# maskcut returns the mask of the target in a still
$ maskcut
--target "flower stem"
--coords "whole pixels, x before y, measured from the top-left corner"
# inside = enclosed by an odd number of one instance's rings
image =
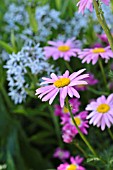
[[[104,70],[102,63],[102,62],[99,58],[99,64],[103,78],[106,88],[107,86],[107,82]]]
[[[71,67],[67,61],[65,61],[65,64],[68,70],[72,73],[73,71]]]
[[[96,13],[98,20],[104,31],[107,36],[108,40],[112,50],[113,52],[113,37],[112,36],[109,28],[104,17],[103,12],[99,3],[95,0],[93,0],[93,2]]]
[[[77,125],[72,112],[71,109],[70,105],[68,101],[68,98],[66,98],[66,103],[68,110],[69,108],[70,115],[74,124],[78,131],[80,136],[85,143],[88,147],[91,152],[92,152],[94,156],[98,157],[96,152],[95,151],[86,138],[82,133],[79,128],[78,125]]]
[[[86,158],[88,157],[86,152],[84,150],[78,143],[74,142],[75,146],[83,153]]]
[[[110,128],[108,128],[108,132],[111,138],[112,139],[113,139],[113,135]]]

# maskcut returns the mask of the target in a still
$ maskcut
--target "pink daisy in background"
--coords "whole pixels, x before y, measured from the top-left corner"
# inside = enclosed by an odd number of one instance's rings
[[[79,0],[79,3],[78,1],[77,6],[79,6],[79,13],[80,11],[83,15],[85,10],[86,9],[90,10],[91,13],[93,10],[93,0]],[[107,5],[109,5],[110,1],[111,0],[102,0],[103,3]]]
[[[64,107],[64,104],[66,96],[69,95],[72,99],[73,97],[80,98],[80,96],[76,89],[74,87],[77,85],[83,84],[83,85],[88,83],[82,79],[89,77],[89,74],[85,74],[79,75],[87,69],[82,69],[78,71],[73,73],[70,76],[68,70],[61,76],[57,76],[57,75],[53,73],[50,76],[52,77],[50,78],[43,77],[44,82],[41,83],[41,85],[50,84],[43,87],[37,89],[35,95],[38,95],[38,98],[42,99],[42,101],[48,101],[49,99],[49,104],[52,104],[53,100],[54,100],[58,93],[60,93],[60,106],[63,107]]]
[[[72,109],[72,113],[75,113],[79,111],[79,107],[81,103],[77,98],[73,98],[69,100],[70,105]],[[69,111],[66,107],[65,105],[62,109],[60,105],[55,105],[55,110],[54,111],[56,116],[60,116],[60,117],[64,115],[65,114],[69,114]]]
[[[67,163],[61,164],[59,165],[57,169],[58,170],[85,170],[85,169],[82,165],[81,167],[81,163],[82,163],[84,159],[79,156],[74,157],[76,158],[72,157],[70,157],[70,164],[66,162]]]
[[[57,42],[52,41],[48,41],[48,44],[52,46],[48,46],[44,47],[44,52],[47,59],[50,59],[48,58],[53,57],[54,60],[57,60],[59,58],[63,58],[65,60],[70,61],[70,57],[74,56],[75,58],[77,54],[80,50],[76,45],[76,42],[74,38],[70,39],[69,38],[66,42],[60,41],[55,41]]]
[[[53,155],[54,158],[58,158],[59,159],[63,162],[70,157],[70,152],[66,150],[62,149],[58,147],[58,149],[57,147]]]
[[[69,114],[68,116],[67,114],[61,117],[62,122],[60,123],[64,126],[62,128],[63,136],[62,134],[63,140],[64,142],[68,143],[72,142],[73,138],[78,134],[78,131],[75,126],[74,123],[71,118]],[[89,127],[88,122],[86,119],[88,112],[86,111],[81,111],[83,112],[78,113],[80,114],[74,115],[74,119],[79,128],[83,134],[87,135],[88,134],[87,129]]]
[[[111,49],[110,50],[110,46],[109,46],[105,48],[100,47],[102,48],[98,47],[100,48],[95,47],[97,48],[85,49],[84,50],[78,53],[78,58],[82,59],[82,63],[85,63],[85,61],[88,65],[91,61],[94,66],[99,59],[100,58],[105,59],[105,62],[109,62],[107,61],[111,58],[113,58],[113,53]]]
[[[87,90],[88,86],[90,86],[94,85],[98,83],[98,81],[94,76],[93,74],[89,73],[89,77],[83,80],[87,81],[88,85],[79,85],[74,88],[77,88],[75,89],[79,91],[83,91]]]
[[[111,94],[111,96],[110,94],[106,100],[106,97],[104,96],[102,96],[98,98],[97,99],[96,101],[92,101],[91,103],[87,105],[86,110],[88,111],[92,111],[87,117],[87,119],[90,119],[89,124],[93,124],[94,126],[96,125],[97,127],[101,127],[101,130],[104,130],[106,125],[109,129],[113,123],[113,94]]]

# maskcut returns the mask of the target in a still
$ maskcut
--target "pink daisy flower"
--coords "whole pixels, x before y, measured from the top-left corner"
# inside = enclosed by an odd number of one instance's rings
[[[83,80],[87,81],[88,85],[79,85],[74,88],[77,88],[75,89],[79,91],[83,91],[87,90],[88,86],[90,86],[94,85],[98,83],[98,82],[97,78],[96,80],[93,74],[89,73],[89,77]]]
[[[56,149],[53,156],[54,158],[58,158],[63,162],[70,157],[70,152],[66,150],[62,149],[58,147],[57,149],[56,147]]]
[[[78,71],[73,73],[70,76],[69,73],[68,69],[65,73],[61,76],[56,76],[56,74],[52,73],[50,76],[52,77],[50,78],[43,77],[44,82],[41,83],[41,85],[49,84],[49,85],[39,88],[36,90],[36,96],[37,94],[39,98],[43,100],[41,101],[48,101],[49,99],[49,104],[52,104],[53,100],[54,100],[58,93],[60,93],[60,103],[61,107],[64,107],[64,104],[66,96],[68,95],[72,98],[74,95],[76,98],[80,98],[80,96],[76,89],[72,87],[74,86],[82,84],[87,84],[87,82],[81,79],[87,78],[90,75],[86,74],[79,75],[87,69],[82,69]]]
[[[80,11],[83,15],[85,10],[86,9],[90,10],[91,13],[93,10],[93,0],[80,0],[77,4],[78,7],[79,5],[79,13]],[[109,5],[110,1],[111,0],[102,0],[103,3],[107,5]]]
[[[76,158],[72,157],[70,159],[71,164],[67,163],[67,162],[63,164],[59,165],[60,166],[56,169],[59,170],[84,170],[86,169],[82,166],[81,165],[82,161],[83,163],[83,158],[82,158],[79,156],[74,157]]]
[[[52,46],[48,46],[44,47],[44,52],[47,59],[48,59],[52,56],[54,60],[57,60],[59,58],[64,58],[64,60],[70,61],[70,57],[74,56],[75,58],[77,54],[77,52],[81,51],[76,47],[76,44],[74,40],[75,39],[68,39],[65,43],[62,41],[53,42],[55,41],[48,41],[48,44]]]
[[[70,116],[71,115],[65,115],[61,117],[62,122],[61,123],[63,126],[62,130],[63,132],[63,137],[62,135],[64,142],[68,143],[72,142],[73,138],[78,134],[78,131],[75,126]],[[79,128],[83,134],[87,135],[88,134],[87,129],[89,127],[88,122],[86,119],[88,111],[87,113],[87,111],[83,111],[81,112],[77,115],[74,116],[74,119]]]
[[[72,109],[72,112],[73,114],[79,111],[79,107],[81,103],[80,102],[77,98],[73,98],[69,100],[70,105]],[[54,111],[56,116],[60,116],[60,117],[64,115],[65,114],[69,114],[69,111],[66,107],[65,105],[62,109],[60,105],[55,105],[55,110]]]
[[[101,130],[104,130],[106,125],[109,129],[113,123],[113,94],[111,94],[111,96],[110,94],[106,100],[105,96],[103,96],[99,97],[96,101],[94,101],[87,105],[86,110],[91,111],[92,111],[87,117],[87,119],[90,119],[89,123],[94,125],[94,126],[96,125],[97,127],[101,127]]]
[[[107,61],[111,58],[113,58],[113,53],[111,49],[110,50],[110,46],[109,46],[105,48],[100,47],[102,48],[96,48],[98,47],[90,49],[85,49],[82,51],[78,53],[78,58],[82,59],[82,63],[86,63],[85,62],[89,64],[92,60],[92,63],[94,66],[100,57],[103,59],[105,59],[105,62],[109,62]]]

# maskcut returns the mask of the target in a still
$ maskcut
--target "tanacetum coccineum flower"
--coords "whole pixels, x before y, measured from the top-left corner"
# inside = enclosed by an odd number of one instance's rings
[[[97,48],[99,47],[89,49],[85,49],[82,51],[78,53],[78,58],[82,59],[82,63],[85,63],[85,61],[88,65],[91,61],[93,65],[95,65],[99,58],[105,59],[105,62],[109,62],[107,61],[111,58],[113,58],[113,53],[111,49],[110,50],[110,46],[109,46],[105,48],[101,47]]]
[[[86,10],[86,8],[90,10],[91,13],[93,9],[93,0],[80,0],[77,4],[78,7],[79,5],[79,13],[80,11],[83,15],[85,8]],[[107,5],[109,5],[110,1],[111,0],[102,0],[103,3]]]
[[[64,58],[64,60],[70,61],[70,57],[74,56],[75,58],[77,54],[78,51],[79,53],[80,49],[77,48],[74,41],[75,41],[73,37],[72,39],[68,39],[65,43],[62,41],[55,41],[57,42],[53,41],[49,41],[48,44],[52,46],[48,46],[44,47],[44,52],[47,59],[51,57],[53,57],[54,60],[57,60],[59,58]]]
[[[97,125],[97,127],[101,127],[101,130],[104,130],[106,125],[109,129],[113,123],[113,94],[111,94],[111,96],[110,94],[106,100],[105,96],[103,96],[99,97],[96,101],[94,101],[87,105],[86,110],[88,111],[92,111],[87,117],[87,119],[90,119],[89,124],[93,124],[94,126]]]
[[[82,159],[79,155],[77,156],[74,158],[75,157],[70,157],[70,160],[71,164],[70,164],[66,162],[64,164],[60,164],[58,168],[56,169],[59,170],[84,170],[86,169],[82,166],[81,165],[82,161],[83,163],[83,157]]]
[[[48,101],[49,99],[49,104],[51,104],[55,98],[58,93],[60,93],[60,103],[61,107],[64,107],[64,102],[67,95],[68,95],[72,98],[73,96],[77,98],[80,98],[80,96],[76,89],[74,88],[73,87],[77,85],[83,84],[87,84],[87,82],[82,79],[89,77],[88,76],[90,75],[88,74],[84,74],[80,75],[81,73],[85,71],[85,69],[82,69],[78,71],[73,73],[70,76],[69,73],[68,69],[65,73],[61,76],[55,76],[57,75],[53,73],[49,76],[52,78],[49,78],[43,77],[44,82],[41,83],[41,85],[49,84],[49,85],[39,88],[36,90],[36,96],[37,94],[39,98],[43,100],[41,101]]]

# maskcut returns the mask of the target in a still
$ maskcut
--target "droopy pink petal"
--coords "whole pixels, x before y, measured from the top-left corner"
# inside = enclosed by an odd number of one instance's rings
[[[72,92],[75,97],[80,98],[80,96],[78,92],[72,87],[70,87]]]
[[[54,89],[50,92],[44,97],[43,96],[42,101],[46,101],[50,99],[52,96],[53,98],[53,95],[57,94],[58,89],[54,88],[56,89]]]
[[[54,95],[53,95],[49,101],[50,106],[57,95],[59,91],[59,89],[57,89]]]

